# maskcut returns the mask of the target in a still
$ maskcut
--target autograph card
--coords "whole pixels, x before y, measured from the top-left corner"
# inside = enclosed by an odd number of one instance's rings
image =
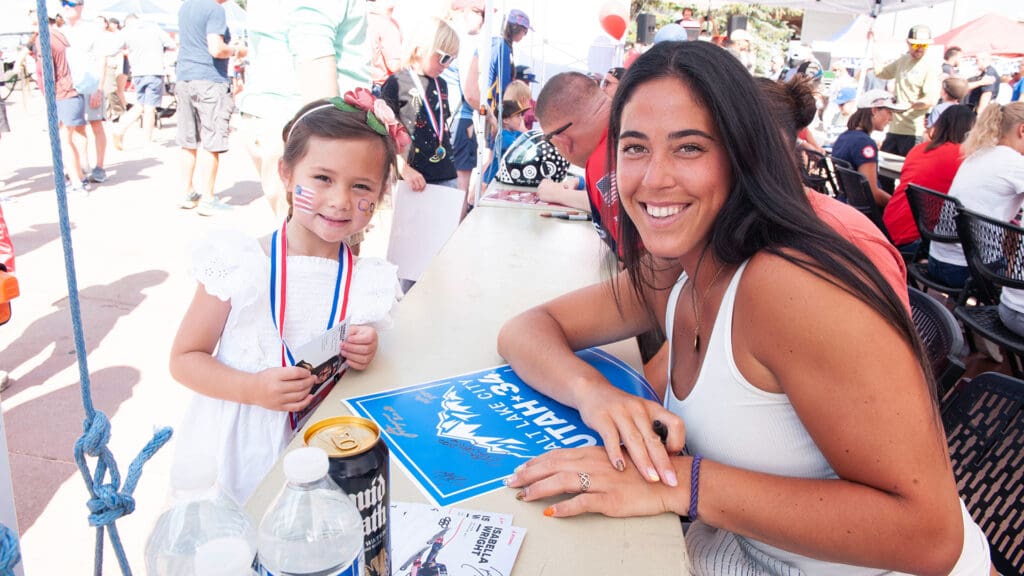
[[[512,515],[455,508],[441,508],[419,503],[392,502],[391,509],[393,576],[416,576],[445,574],[449,576],[506,576],[510,574],[526,532],[524,528],[512,526]]]
[[[289,413],[289,425],[292,431],[299,429],[306,419],[327,395],[347,369],[347,362],[339,355],[341,344],[346,340],[350,322],[346,319],[319,336],[293,350],[293,356],[296,360],[295,365],[307,368],[316,376],[316,381],[310,393],[314,395],[314,400],[302,411]]]

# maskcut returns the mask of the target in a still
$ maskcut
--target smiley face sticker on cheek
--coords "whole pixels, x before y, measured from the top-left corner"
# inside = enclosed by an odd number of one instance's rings
[[[371,214],[375,211],[376,203],[372,202],[367,199],[360,199],[357,206],[360,211],[365,212]]]

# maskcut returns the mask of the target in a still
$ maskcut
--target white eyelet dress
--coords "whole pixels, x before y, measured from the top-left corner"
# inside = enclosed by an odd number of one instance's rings
[[[194,248],[192,273],[209,294],[231,303],[231,309],[215,353],[217,360],[230,367],[252,373],[281,365],[281,343],[270,313],[269,257],[255,240],[238,232],[216,231]],[[238,502],[244,503],[281,454],[292,435],[287,422],[287,413],[208,397],[196,393],[175,436],[179,455],[201,452],[214,454],[218,461],[220,483]],[[335,260],[304,256],[288,256],[288,262],[285,340],[293,347],[303,344],[326,331],[339,263]],[[397,278],[397,267],[381,259],[361,258],[356,260],[349,296],[349,319],[352,324],[371,324],[382,329],[390,326],[390,311],[401,294]],[[343,377],[336,386],[345,386]]]

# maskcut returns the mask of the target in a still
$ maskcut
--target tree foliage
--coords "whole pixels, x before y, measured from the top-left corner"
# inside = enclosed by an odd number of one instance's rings
[[[768,70],[773,56],[786,54],[788,43],[796,30],[790,23],[801,21],[803,11],[781,7],[771,7],[737,2],[709,11],[707,3],[700,0],[682,3],[660,0],[631,0],[631,14],[634,20],[637,14],[644,12],[655,14],[658,28],[680,19],[683,8],[689,7],[693,9],[695,18],[702,21],[709,13],[717,34],[724,35],[728,32],[728,17],[734,14],[745,15],[748,19],[748,29],[754,37],[758,56],[757,70],[762,71]],[[629,39],[635,41],[635,21],[631,28]]]

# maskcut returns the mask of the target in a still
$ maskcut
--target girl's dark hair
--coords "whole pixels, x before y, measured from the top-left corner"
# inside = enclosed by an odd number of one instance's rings
[[[320,99],[303,106],[283,129],[284,151],[281,159],[290,169],[306,155],[310,138],[314,136],[327,139],[359,139],[380,141],[384,147],[385,153],[382,168],[382,182],[387,183],[397,171],[395,142],[390,136],[377,133],[367,122],[367,113],[362,111],[352,112],[341,110],[326,99]]]
[[[320,99],[304,105],[283,128],[282,135],[284,142],[283,162],[290,170],[307,154],[310,138],[314,136],[326,139],[359,139],[381,142],[384,148],[382,171],[383,196],[390,188],[389,184],[397,172],[395,140],[390,136],[377,133],[367,122],[367,113],[362,111],[353,112],[342,110],[326,99]],[[285,190],[289,208],[288,217],[291,218],[292,190]]]
[[[970,107],[963,105],[953,105],[942,112],[933,126],[932,139],[924,151],[929,151],[942,145],[948,143],[962,144],[966,138],[969,131],[973,128],[976,118],[976,114]]]
[[[872,115],[873,108],[859,108],[848,118],[847,127],[850,130],[860,130],[870,135],[874,130]]]
[[[709,248],[716,259],[725,264],[738,265],[759,252],[771,253],[837,285],[870,306],[896,328],[923,358],[917,332],[902,301],[867,256],[816,216],[803,189],[796,160],[750,74],[729,52],[712,44],[700,42],[664,42],[655,45],[637,59],[624,75],[611,106],[608,143],[608,165],[613,172],[624,108],[640,86],[657,79],[672,78],[684,84],[709,115],[718,132],[718,138],[728,156],[732,181],[729,194],[710,231]],[[619,219],[622,260],[631,277],[631,286],[652,316],[658,318],[646,290],[665,290],[666,286],[656,286],[654,275],[662,263],[644,249],[638,230],[624,209]]]

